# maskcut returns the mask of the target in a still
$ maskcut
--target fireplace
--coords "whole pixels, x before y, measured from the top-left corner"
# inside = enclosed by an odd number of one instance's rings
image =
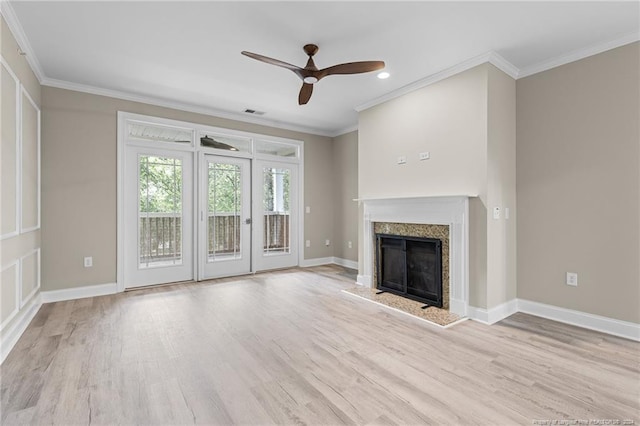
[[[442,240],[442,308],[461,316],[466,316],[469,298],[468,264],[469,248],[469,209],[469,196],[437,196],[431,197],[359,199],[363,209],[363,260],[361,270],[358,276],[358,283],[367,287],[377,287],[376,254],[376,234],[399,235],[424,238],[436,238]]]
[[[379,290],[396,294],[425,303],[430,306],[443,307],[442,258],[442,241],[435,238],[424,238],[398,235],[376,234],[376,266],[377,286]]]

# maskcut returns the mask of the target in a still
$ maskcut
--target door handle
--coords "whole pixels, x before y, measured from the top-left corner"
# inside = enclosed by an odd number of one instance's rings
[[[246,218],[245,220],[245,224],[251,224],[252,222],[251,218]]]

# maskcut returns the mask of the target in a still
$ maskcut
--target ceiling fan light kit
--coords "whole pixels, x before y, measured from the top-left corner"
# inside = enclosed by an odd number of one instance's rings
[[[319,70],[313,60],[313,56],[318,52],[318,46],[314,44],[307,44],[302,48],[309,57],[304,68],[299,67],[288,63],[251,52],[243,51],[241,53],[246,56],[266,63],[288,69],[295,73],[304,82],[299,94],[298,101],[299,105],[307,104],[313,92],[313,85],[325,77],[331,75],[338,75],[357,74],[375,71],[385,68],[385,63],[382,61],[367,61],[343,63]]]

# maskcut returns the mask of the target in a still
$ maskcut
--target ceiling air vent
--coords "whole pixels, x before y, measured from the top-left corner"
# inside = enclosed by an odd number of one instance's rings
[[[256,115],[263,115],[266,113],[263,111],[259,111],[252,109],[246,109],[245,108],[244,113]]]

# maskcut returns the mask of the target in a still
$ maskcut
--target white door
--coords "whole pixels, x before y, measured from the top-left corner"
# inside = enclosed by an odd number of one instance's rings
[[[201,165],[200,219],[199,223],[201,278],[203,279],[249,273],[251,269],[251,194],[250,159],[236,158],[213,155],[204,155]]]
[[[137,287],[161,283],[194,280],[193,241],[193,152],[152,149],[139,147],[128,147],[125,161],[124,210],[124,266],[125,288]]]
[[[255,160],[253,171],[253,182],[254,206],[253,211],[254,233],[254,267],[256,271],[279,268],[298,266],[298,165],[293,163],[259,160]]]

